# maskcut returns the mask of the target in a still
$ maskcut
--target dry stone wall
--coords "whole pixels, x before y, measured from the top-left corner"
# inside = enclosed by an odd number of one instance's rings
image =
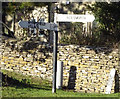
[[[115,68],[117,72],[115,78],[112,88],[112,93],[118,91],[119,87],[120,76],[119,72],[120,68],[118,62],[119,64],[119,59],[118,55],[119,53],[118,49],[111,49],[104,47],[96,48],[84,46],[70,45],[59,45],[58,48],[58,60],[63,61],[64,65],[63,70],[63,86],[65,86],[69,89],[74,89],[79,92],[83,92],[90,93],[94,92],[97,93],[105,93],[105,91],[110,71],[113,68]],[[40,44],[39,42],[27,41],[19,41],[7,39],[5,40],[2,39],[0,45],[0,65],[1,69],[5,69],[7,70],[21,73],[25,75],[29,75],[41,77],[52,81],[52,73],[53,75],[52,67],[53,69],[52,62],[53,55],[52,52],[52,47],[47,44]]]
[[[119,62],[118,53],[118,49],[109,49],[105,47],[97,48],[77,46],[71,45],[67,45],[69,46],[60,46],[59,49],[59,55],[58,59],[64,62],[64,80],[64,84],[70,88],[76,88],[74,89],[80,92],[86,92],[90,93],[92,92],[101,93],[105,93],[105,88],[106,90],[107,83],[109,76],[110,71],[113,67],[114,68],[118,71],[119,71],[119,67],[118,60]],[[119,89],[117,85],[115,85],[119,83],[118,82],[114,80],[114,84],[112,88],[112,92],[113,94],[114,90]],[[119,72],[118,74],[115,75],[119,75]],[[118,79],[117,79],[118,81],[120,80]]]

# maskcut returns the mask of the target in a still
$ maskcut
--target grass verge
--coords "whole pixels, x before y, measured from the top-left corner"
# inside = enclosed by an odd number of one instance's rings
[[[13,98],[20,97],[29,97],[27,98],[34,97],[101,97],[105,98],[109,97],[109,99],[110,99],[111,96],[112,99],[119,96],[120,96],[120,93],[110,94],[105,94],[89,93],[81,93],[68,90],[57,90],[57,91],[54,95],[52,92],[52,86],[51,82],[50,82],[46,80],[44,80],[38,77],[25,76],[20,74],[14,73],[16,72],[11,72],[4,70],[2,70],[3,80],[2,85],[3,83],[2,92],[2,97],[15,97]]]

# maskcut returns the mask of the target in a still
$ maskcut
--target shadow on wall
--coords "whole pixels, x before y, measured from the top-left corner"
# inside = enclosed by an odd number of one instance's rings
[[[74,89],[75,87],[76,74],[76,70],[77,70],[75,66],[71,66],[69,74],[68,87],[68,89]]]
[[[120,91],[119,88],[119,78],[118,71],[116,71],[115,76],[115,83],[114,92],[116,93]]]

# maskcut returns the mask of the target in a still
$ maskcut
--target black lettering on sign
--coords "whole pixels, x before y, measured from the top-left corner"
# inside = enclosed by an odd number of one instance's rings
[[[72,20],[75,19],[73,20],[78,19],[85,20],[87,18],[83,16],[67,16],[67,19],[70,19]]]
[[[72,17],[71,16],[67,16],[67,19],[72,19]]]
[[[79,19],[79,17],[77,15],[75,19]]]

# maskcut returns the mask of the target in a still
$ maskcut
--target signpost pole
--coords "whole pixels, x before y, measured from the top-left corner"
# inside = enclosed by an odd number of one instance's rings
[[[53,40],[53,82],[52,89],[52,93],[56,93],[56,79],[57,65],[57,47],[58,35],[58,31],[53,31],[53,37],[54,35]],[[56,20],[56,13],[54,13],[54,23],[58,22]]]
[[[57,45],[58,35],[58,31],[54,31],[54,33],[53,31],[54,35],[53,48],[53,82],[52,93],[56,93],[56,78],[57,64]]]

